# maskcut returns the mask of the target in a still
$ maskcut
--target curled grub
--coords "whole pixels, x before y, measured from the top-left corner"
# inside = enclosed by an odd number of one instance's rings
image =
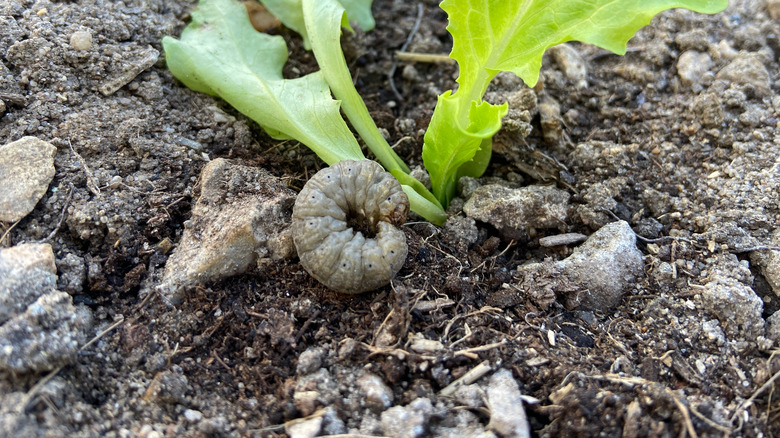
[[[408,251],[404,233],[396,227],[404,221],[409,208],[408,199],[397,180],[374,161],[342,161],[315,174],[307,183],[298,196],[293,211],[292,221],[293,238],[302,265],[312,276],[332,290],[353,294],[369,291],[387,284],[403,265]]]

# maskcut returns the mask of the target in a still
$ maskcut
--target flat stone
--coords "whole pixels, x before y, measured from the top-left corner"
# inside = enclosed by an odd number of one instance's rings
[[[286,231],[290,222],[295,193],[263,169],[233,164],[226,159],[215,159],[203,168],[198,189],[200,193],[180,242],[168,260],[159,290],[172,304],[180,304],[185,288],[242,273],[264,259],[279,259],[291,257],[294,253],[291,239]]]
[[[9,222],[15,222],[27,216],[46,192],[55,173],[54,158],[56,147],[35,137],[28,136],[0,147],[0,221]]]
[[[568,214],[569,193],[550,186],[534,185],[515,189],[495,184],[491,184],[477,188],[463,207],[464,213],[469,217],[492,225],[501,232],[506,239],[522,239],[527,238],[529,229],[557,228],[565,224]]]
[[[487,427],[504,438],[530,438],[530,428],[523,405],[520,389],[511,372],[502,368],[491,376],[486,392],[490,411],[490,421]]]

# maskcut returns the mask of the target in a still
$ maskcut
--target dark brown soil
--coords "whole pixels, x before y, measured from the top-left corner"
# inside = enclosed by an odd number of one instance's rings
[[[93,312],[94,334],[122,320],[36,392],[19,421],[30,436],[285,436],[284,423],[313,413],[293,396],[302,391],[319,391],[314,408],[334,407],[347,432],[380,435],[381,409],[366,402],[356,379],[369,371],[390,386],[396,406],[427,396],[435,407],[426,433],[438,437],[454,426],[460,402],[440,396],[440,390],[482,362],[511,370],[523,394],[538,400],[525,406],[533,433],[540,436],[779,436],[780,422],[777,383],[758,390],[780,370],[777,341],[749,336],[702,305],[701,289],[711,274],[750,268],[743,280],[764,302],[764,319],[780,309],[780,301],[748,249],[779,244],[780,204],[778,121],[778,21],[769,17],[766,1],[737,1],[716,17],[675,10],[662,14],[632,40],[624,58],[594,47],[572,44],[586,62],[588,87],[577,89],[554,60],[546,56],[537,98],[555,100],[561,109],[551,121],[531,112],[529,137],[502,131],[487,178],[516,186],[547,181],[572,194],[570,220],[559,229],[537,230],[524,241],[507,239],[488,224],[478,223],[478,242],[469,245],[457,231],[414,220],[405,227],[409,245],[408,260],[391,286],[355,297],[330,292],[311,278],[294,258],[193,289],[179,307],[170,308],[152,290],[190,215],[196,178],[207,160],[221,157],[264,168],[297,190],[324,164],[298,143],[272,141],[260,128],[222,102],[186,89],[166,70],[163,58],[108,97],[99,91],[149,46],[161,51],[162,35],[178,35],[195,4],[186,1],[64,2],[5,0],[0,13],[17,31],[0,34],[0,96],[6,108],[0,119],[0,145],[31,134],[57,146],[56,176],[34,212],[17,224],[0,224],[3,247],[44,238],[53,230],[65,206],[65,222],[52,241],[58,263],[72,253],[81,260],[87,276],[66,289],[70,271],[60,266],[60,287]],[[397,63],[393,54],[405,42],[418,14],[414,3],[379,0],[374,5],[377,29],[345,38],[345,51],[359,90],[391,144],[408,135],[397,151],[411,166],[420,165],[422,138],[438,94],[454,86],[456,65]],[[564,231],[588,234],[617,219],[627,220],[638,234],[646,272],[616,308],[593,312],[566,308],[561,299],[547,307],[505,286],[519,282],[515,269],[524,262],[566,258],[571,249],[540,247],[539,238]],[[421,25],[408,51],[447,54],[451,47],[445,16],[434,1],[425,1]],[[770,74],[769,89],[717,74],[741,53],[757,57]],[[677,60],[689,49],[709,54],[713,63],[694,86],[681,82]],[[289,76],[317,69],[293,32],[278,30],[291,48]],[[0,385],[0,394],[28,393],[44,375],[7,376]],[[518,79],[502,74],[489,91],[489,99],[501,100],[525,87]],[[327,375],[313,379],[300,371],[300,356],[315,350]],[[69,37],[77,30],[91,30],[94,44],[85,55],[69,48]],[[713,123],[696,99],[709,93],[721,99],[721,118]],[[413,334],[441,342],[443,349],[432,353],[409,348]],[[472,409],[476,425],[487,426],[489,409]],[[387,74],[397,64],[393,79],[403,99],[392,92]],[[454,201],[450,214],[463,217],[461,199]],[[714,324],[725,337],[721,343],[707,328]]]

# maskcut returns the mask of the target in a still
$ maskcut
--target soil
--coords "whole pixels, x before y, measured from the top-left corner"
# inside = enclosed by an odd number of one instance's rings
[[[762,299],[764,320],[780,309],[780,300],[762,269],[762,248],[780,246],[780,143],[777,138],[779,29],[775,1],[734,1],[724,13],[711,16],[676,10],[659,15],[632,40],[623,58],[589,45],[570,43],[587,69],[586,86],[573,80],[562,57],[545,56],[541,84],[530,93],[540,104],[513,116],[516,123],[496,136],[496,152],[484,180],[517,187],[544,182],[571,192],[570,215],[558,229],[531,230],[525,238],[510,239],[488,224],[477,222],[476,241],[467,240],[457,226],[436,227],[414,218],[404,227],[410,247],[407,262],[391,286],[357,296],[334,294],[312,279],[294,258],[273,262],[248,273],[193,288],[179,307],[169,307],[153,291],[173,244],[178,243],[195,200],[193,190],[202,166],[218,157],[268,170],[297,192],[322,163],[301,144],[271,140],[258,126],[217,99],[188,90],[166,70],[160,40],[165,35],[179,35],[195,2],[163,0],[65,2],[6,0],[0,4],[0,111],[0,145],[30,134],[57,146],[55,178],[33,212],[16,224],[0,224],[3,247],[46,238],[64,213],[64,222],[52,239],[61,289],[92,311],[96,341],[81,351],[77,360],[52,375],[5,375],[0,392],[31,394],[12,431],[20,436],[284,436],[293,419],[328,414],[322,433],[382,434],[383,403],[366,396],[366,376],[378,376],[393,405],[404,406],[423,396],[433,405],[422,434],[456,437],[463,420],[476,430],[487,430],[490,407],[445,397],[439,391],[480,364],[511,370],[523,394],[532,434],[542,436],[779,436],[780,420],[776,381],[780,360],[768,324],[750,332],[702,297],[714,275],[735,278]],[[397,62],[394,56],[412,31],[418,11],[414,2],[377,0],[374,5],[377,28],[344,38],[345,52],[359,91],[391,143],[407,162],[419,166],[423,136],[438,94],[455,86],[456,65]],[[507,296],[506,286],[518,284],[516,268],[526,262],[565,259],[571,248],[541,246],[538,239],[568,231],[588,235],[617,218],[628,222],[637,234],[646,275],[626,287],[627,293],[615,308],[584,311],[557,300],[545,306],[520,293]],[[424,1],[420,26],[406,51],[445,54],[452,48],[445,16],[435,1]],[[317,69],[294,33],[278,28],[292,52],[286,74],[290,77]],[[529,92],[519,79],[502,73],[488,91],[488,100],[502,102]],[[710,56],[692,75],[682,54],[692,51]],[[70,37],[79,30],[92,33],[91,47],[78,51]],[[435,349],[411,348],[419,336],[438,342]],[[455,199],[449,214],[462,218],[463,199]],[[392,90],[387,75],[395,66],[393,80],[401,99]],[[134,66],[154,62],[141,72]]]

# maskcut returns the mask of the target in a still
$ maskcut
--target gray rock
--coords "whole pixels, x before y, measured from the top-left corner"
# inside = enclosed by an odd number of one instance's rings
[[[534,228],[558,228],[564,224],[567,217],[569,194],[552,186],[535,185],[514,189],[494,184],[478,187],[462,209],[468,217],[488,223],[495,227],[508,239],[518,239],[527,238],[528,230]]]
[[[584,244],[574,249],[572,255],[561,261],[536,263],[520,266],[517,273],[523,278],[520,288],[532,297],[550,298],[550,294],[563,295],[569,308],[581,306],[581,310],[606,311],[618,304],[623,295],[643,273],[643,255],[635,246],[635,235],[626,221],[619,221],[606,225],[590,236]]]
[[[153,401],[161,406],[166,405],[180,403],[184,402],[186,394],[190,387],[188,380],[183,371],[178,365],[173,365],[170,370],[163,371],[156,374],[154,378],[147,388],[144,394],[144,400]]]
[[[4,323],[25,310],[27,306],[43,295],[54,291],[57,279],[53,252],[50,244],[22,244],[14,247],[0,249],[0,324]]]
[[[284,429],[290,438],[312,438],[318,436],[322,427],[323,419],[322,415],[304,420],[287,422]]]
[[[291,257],[294,253],[291,240],[285,230],[289,225],[295,194],[280,181],[262,169],[232,164],[226,159],[215,159],[202,169],[199,187],[200,195],[193,209],[191,218],[179,244],[167,262],[164,275],[159,290],[173,304],[178,304],[183,297],[183,291],[188,287],[242,273],[265,259],[278,259]]]
[[[380,377],[371,373],[367,373],[359,378],[356,383],[364,397],[365,402],[368,407],[375,411],[380,412],[392,405],[394,399],[394,395],[392,389],[384,383]]]
[[[85,342],[85,330],[90,324],[90,314],[86,308],[77,308],[73,306],[71,298],[67,293],[55,291],[42,296],[28,306],[25,312],[14,317],[0,327],[0,368],[19,373],[46,371],[71,362],[75,359],[78,348]]]
[[[510,371],[502,369],[492,375],[486,391],[490,412],[490,421],[487,427],[501,436],[507,438],[513,437],[530,438],[530,429],[522,402],[522,395],[518,386]]]
[[[424,436],[427,430],[428,421],[433,413],[433,407],[431,401],[427,398],[419,398],[404,406],[397,406],[384,411],[381,416],[382,429],[385,435],[400,438],[412,438]]]
[[[92,46],[92,40],[93,40],[91,32],[87,31],[76,31],[71,35],[69,43],[71,47],[75,50],[84,51],[89,50]]]
[[[322,361],[323,351],[321,348],[311,347],[299,355],[296,371],[298,375],[305,375],[313,372],[320,368]]]
[[[766,337],[774,342],[775,346],[780,346],[780,310],[773,313],[770,317],[766,319]]]
[[[55,173],[54,163],[55,147],[47,142],[29,136],[0,147],[0,221],[9,222],[15,222],[23,218],[32,211],[37,203],[46,192],[49,184],[53,178]]]
[[[717,73],[716,78],[726,80],[736,84],[745,85],[751,85],[755,87],[761,92],[769,92],[771,84],[771,79],[768,71],[757,55],[747,54],[741,54],[732,61]]]
[[[776,296],[780,297],[780,251],[776,250],[766,250],[764,251],[757,251],[751,252],[750,259],[752,264],[759,267],[761,274],[771,286],[772,290]],[[773,233],[771,245],[775,246],[780,246],[780,228]]]
[[[719,271],[715,271],[709,277],[702,292],[702,302],[705,309],[719,320],[728,338],[742,338],[746,340],[751,340],[764,335],[763,302],[752,289],[733,277]]]
[[[711,57],[707,53],[703,53],[693,50],[688,50],[681,54],[677,62],[677,68],[682,84],[693,87],[694,91],[701,90],[702,76],[708,72],[713,64]]]

